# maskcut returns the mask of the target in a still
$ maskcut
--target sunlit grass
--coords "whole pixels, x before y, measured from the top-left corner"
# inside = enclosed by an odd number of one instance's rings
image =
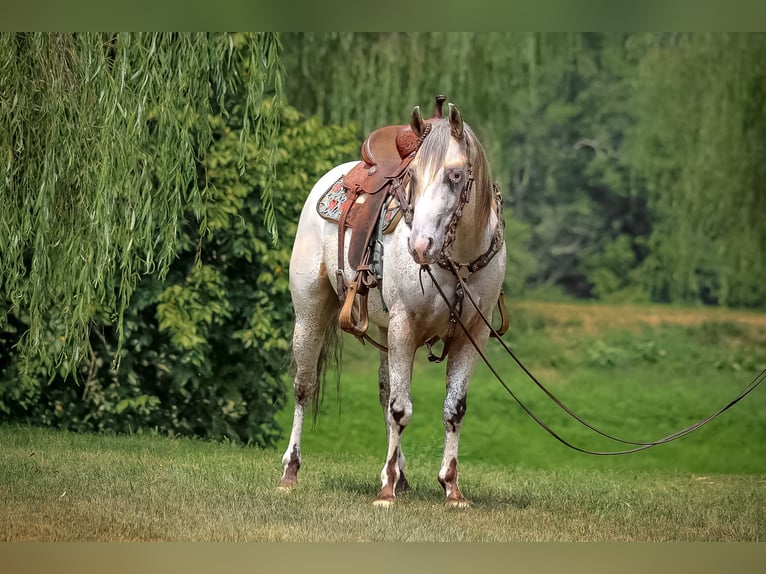
[[[674,472],[641,472],[564,468],[552,470],[491,466],[481,463],[466,465],[462,475],[463,485],[474,505],[465,512],[445,508],[442,493],[429,470],[420,465],[409,473],[413,490],[402,495],[395,508],[383,511],[370,505],[377,486],[372,478],[378,467],[375,456],[313,454],[297,489],[285,495],[274,488],[280,471],[275,451],[181,439],[84,435],[19,427],[0,427],[0,540],[93,541],[97,540],[258,541],[525,541],[556,540],[764,540],[766,536],[766,490],[763,476],[733,475],[704,476]]]

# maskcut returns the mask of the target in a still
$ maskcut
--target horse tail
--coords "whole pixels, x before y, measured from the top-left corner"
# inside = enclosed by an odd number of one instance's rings
[[[340,310],[339,307],[333,314],[326,326],[317,365],[316,380],[313,387],[312,408],[312,427],[316,426],[324,396],[327,382],[328,370],[333,371],[335,380],[336,393],[338,400],[338,410],[340,415],[340,396],[342,351],[343,343],[342,334],[339,328],[338,317]]]

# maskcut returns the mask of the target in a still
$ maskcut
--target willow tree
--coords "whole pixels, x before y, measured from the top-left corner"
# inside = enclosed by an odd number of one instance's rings
[[[191,207],[204,231],[206,210],[205,153],[213,139],[209,118],[225,112],[226,96],[245,90],[246,110],[240,136],[240,169],[244,169],[244,151],[248,140],[269,151],[262,161],[274,163],[282,79],[279,37],[275,34],[17,34],[0,34],[0,291],[0,328],[13,316],[29,328],[20,345],[25,355],[70,368],[82,358],[89,323],[99,314],[109,313],[118,324],[141,274],[166,274],[186,211]],[[275,230],[269,185],[263,187],[266,225]]]

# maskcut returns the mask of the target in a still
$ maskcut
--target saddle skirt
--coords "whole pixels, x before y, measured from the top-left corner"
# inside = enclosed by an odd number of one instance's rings
[[[335,224],[339,222],[344,205],[349,199],[349,189],[345,186],[341,177],[328,188],[320,198],[317,205],[317,212],[322,218]],[[401,212],[399,204],[395,197],[389,196],[378,215],[382,234],[388,234],[393,232],[401,218]],[[349,214],[348,221],[348,226],[353,228],[356,211],[352,210]],[[366,202],[366,195],[358,196],[356,201],[357,205]]]

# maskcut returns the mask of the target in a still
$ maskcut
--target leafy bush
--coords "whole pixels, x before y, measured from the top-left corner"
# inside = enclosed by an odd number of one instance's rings
[[[194,222],[183,230],[177,248],[177,257],[164,281],[152,276],[142,279],[124,315],[124,340],[117,367],[112,363],[119,334],[108,315],[92,328],[89,359],[79,366],[79,383],[57,373],[50,380],[40,365],[20,365],[12,349],[27,321],[11,314],[0,337],[0,420],[14,420],[75,430],[105,430],[117,432],[156,432],[238,440],[264,446],[272,444],[281,432],[273,417],[285,402],[285,375],[292,317],[287,273],[292,242],[302,204],[314,180],[333,165],[354,156],[359,148],[354,127],[323,126],[317,118],[306,118],[287,106],[284,110],[276,173],[271,175],[255,144],[249,146],[246,174],[238,174],[239,144],[237,133],[220,119],[214,121],[216,142],[208,152],[205,177],[209,183],[204,234]],[[266,180],[275,174],[273,187],[281,244],[275,248],[264,224],[260,194]],[[51,338],[65,336],[50,325]],[[187,213],[187,221],[195,221],[194,213]]]
[[[592,293],[597,299],[607,302],[619,303],[630,302],[649,302],[649,293],[642,285],[642,279],[636,253],[637,247],[633,245],[633,240],[628,236],[623,234],[606,244],[603,249],[596,252],[585,258],[584,265],[588,282],[592,285]]]

